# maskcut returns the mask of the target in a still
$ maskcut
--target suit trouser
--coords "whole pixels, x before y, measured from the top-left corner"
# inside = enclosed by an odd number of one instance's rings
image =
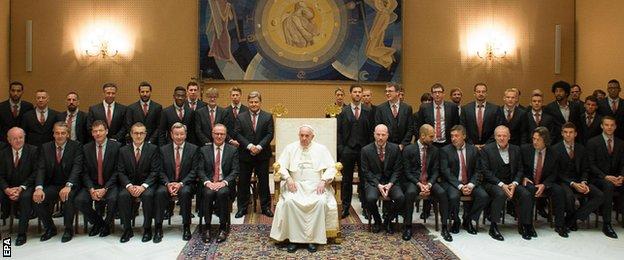
[[[49,185],[51,186],[44,187],[43,191],[45,195],[44,201],[34,204],[34,209],[37,215],[42,222],[45,229],[55,229],[54,223],[52,217],[52,212],[54,204],[59,200],[59,191],[66,186]],[[74,186],[70,191],[68,199],[64,202],[63,210],[63,214],[65,230],[73,230],[73,220],[75,211],[74,202],[75,197],[78,192],[77,188]]]
[[[519,206],[520,211],[516,213],[519,215],[519,223],[525,225],[532,224],[532,214],[534,199],[533,197],[525,187],[518,185],[516,188],[512,198]],[[500,223],[505,203],[507,197],[502,188],[497,185],[487,183],[483,185],[491,200],[490,209],[490,220],[494,223]]]
[[[556,227],[563,227],[565,223],[564,215],[565,209],[565,192],[558,184],[554,184],[549,187],[544,189],[543,194],[550,198],[553,212],[554,214],[554,221]],[[535,192],[536,194],[537,189],[534,184],[529,184],[525,187],[532,197],[535,197]],[[535,203],[535,199],[533,199],[532,202]],[[531,212],[532,212],[533,207],[532,205]]]
[[[366,187],[366,192],[365,196],[366,206],[369,212],[374,218],[376,223],[381,223],[381,218],[379,214],[378,208],[376,204],[381,194],[378,188],[367,184]],[[404,194],[401,188],[397,185],[393,185],[388,193],[389,198],[393,201],[391,208],[388,215],[391,219],[395,214],[402,213],[405,200]],[[410,223],[405,221],[404,221],[404,223]]]
[[[431,197],[437,202],[438,202],[442,225],[446,225],[448,223],[449,211],[449,205],[447,196],[444,190],[440,184],[436,183],[432,185],[431,190]],[[421,191],[419,186],[411,182],[406,182],[408,183],[403,184],[403,189],[406,197],[405,202],[405,215],[406,223],[411,223],[414,207],[414,203],[416,198],[420,193]]]
[[[489,201],[489,197],[487,193],[482,186],[475,186],[472,191],[471,195],[472,199],[473,199],[471,203],[464,203],[464,208],[463,219],[469,219],[474,221],[478,221],[482,212],[487,205]],[[449,206],[449,216],[454,218],[454,220],[459,220],[459,215],[460,199],[463,194],[457,187],[453,187],[450,183],[444,181],[441,185],[446,192],[448,198]]]
[[[183,221],[183,225],[189,225],[191,222],[191,208],[193,192],[193,185],[185,185],[179,190],[177,195],[180,206],[180,212],[182,216]],[[155,200],[156,198],[155,210],[159,212],[164,215],[164,211],[168,210],[168,206],[171,202],[172,197],[165,186],[159,185],[156,191]],[[156,221],[156,224],[161,224],[162,222]]]
[[[258,182],[259,195],[261,207],[261,209],[270,209],[271,207],[268,172],[269,168],[269,158],[261,160],[254,156],[250,161],[246,161],[240,160],[240,171],[238,184],[237,205],[239,210],[246,209],[250,201],[250,184],[252,172],[255,172]]]
[[[229,222],[230,213],[229,210],[229,203],[231,203],[231,190],[229,186],[225,186],[217,191],[215,191],[205,186],[202,192],[203,192],[203,200],[204,213],[206,220],[207,225],[210,225],[210,221],[215,208],[218,210],[218,215],[220,222],[221,228],[224,229]]]
[[[341,163],[343,164],[342,181],[342,190],[341,197],[343,209],[347,209],[348,210],[351,205],[353,192],[353,178],[355,166],[357,164],[359,168],[361,166],[360,149],[355,149],[345,146],[341,156]],[[358,193],[360,201],[363,202],[364,192],[363,186],[365,181],[362,174],[358,172],[360,181],[358,185]]]
[[[588,194],[582,194],[578,192],[568,184],[560,183],[560,185],[565,194],[565,199],[566,201],[565,206],[566,216],[570,218],[574,217],[574,220],[584,220],[588,218],[591,213],[598,209],[604,200],[604,196],[602,192],[595,186],[591,184],[587,184],[590,190]],[[587,198],[587,200],[585,203],[581,203],[581,206],[577,209],[575,209],[575,204],[576,198],[575,194],[581,194],[582,197]]]
[[[23,191],[22,191],[19,197],[14,206],[19,207],[20,212],[19,217],[18,230],[18,234],[25,234],[27,231],[29,221],[32,210],[33,204],[32,198],[33,192],[33,188],[29,188]],[[9,209],[11,201],[4,192],[0,192],[0,200],[3,208]]]
[[[613,197],[615,193],[620,193],[620,198],[624,198],[624,186],[616,187],[610,182],[604,179],[591,179],[592,184],[596,186],[603,194],[603,202],[601,208],[603,219],[604,224],[611,224],[613,205]],[[620,208],[624,208],[624,199],[621,199],[621,204]]]
[[[158,186],[154,185],[150,185],[139,197],[143,206],[143,210],[144,220],[143,227],[147,229],[151,228],[153,218],[157,224],[162,223],[163,217],[163,212],[155,210],[157,208],[165,208],[162,205],[157,207],[155,203],[162,203],[166,205],[166,201],[155,201],[155,194]],[[131,223],[133,203],[134,198],[126,188],[121,188],[118,197],[118,206],[122,224],[125,230],[132,229]]]
[[[75,200],[76,208],[80,210],[85,216],[88,221],[93,224],[99,226],[107,226],[111,224],[114,220],[117,209],[117,200],[119,192],[119,188],[116,186],[112,186],[106,192],[104,200],[95,201],[95,205],[96,204],[106,205],[106,218],[104,219],[96,212],[93,206],[93,201],[89,192],[86,188],[80,190]]]

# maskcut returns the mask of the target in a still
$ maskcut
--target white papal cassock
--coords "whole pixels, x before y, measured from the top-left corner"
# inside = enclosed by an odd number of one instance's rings
[[[336,230],[338,226],[338,216],[337,203],[334,197],[334,191],[329,183],[334,178],[336,171],[333,159],[328,149],[323,145],[313,142],[305,150],[298,141],[286,146],[279,158],[281,176],[284,180],[290,177],[294,180],[297,188],[296,192],[290,192],[287,187],[286,182],[282,181],[280,187],[281,195],[276,207],[271,230],[270,237],[278,241],[283,241],[287,239],[292,243],[308,243],[327,244],[326,230]],[[316,187],[321,180],[326,180],[328,184],[323,194],[317,194]]]

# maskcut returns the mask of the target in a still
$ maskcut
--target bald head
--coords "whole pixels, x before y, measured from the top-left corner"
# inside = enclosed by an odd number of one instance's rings
[[[387,126],[383,124],[380,124],[375,127],[374,132],[375,141],[379,146],[383,146],[386,144],[388,137],[388,130]]]
[[[427,124],[423,124],[419,129],[419,140],[422,144],[427,145],[431,145],[433,142],[435,136],[434,132],[434,128],[431,125]]]

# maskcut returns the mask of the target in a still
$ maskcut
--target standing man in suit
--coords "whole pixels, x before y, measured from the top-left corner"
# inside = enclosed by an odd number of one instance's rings
[[[617,234],[613,229],[611,223],[613,204],[613,196],[619,192],[620,198],[624,197],[624,145],[623,141],[615,136],[616,124],[615,118],[608,116],[603,116],[601,126],[604,132],[600,135],[589,139],[587,146],[587,150],[590,168],[590,183],[594,185],[603,192],[604,197],[604,201],[602,205],[603,227],[602,231],[607,236],[611,238],[617,238]],[[624,207],[624,201],[622,199],[620,209]]]
[[[194,114],[193,111],[186,102],[186,88],[179,86],[174,89],[173,99],[174,97],[174,103],[170,106],[164,109],[161,115],[161,119],[159,129],[159,143],[161,146],[171,142],[170,130],[174,123],[180,122],[187,126],[187,129],[193,129]],[[197,141],[195,131],[189,131],[187,134],[187,141],[197,145]]]
[[[519,146],[527,140],[528,140],[528,133],[526,133],[526,111],[518,106],[519,92],[516,88],[510,88],[505,90],[504,95],[504,105],[499,107],[497,113],[498,121],[498,125],[505,125],[510,132],[510,138],[509,143]]]
[[[457,106],[458,110],[458,114],[461,118],[462,112],[462,107],[461,103],[463,95],[462,90],[459,88],[454,88],[450,90],[451,101]]]
[[[373,118],[369,109],[363,106],[361,99],[362,87],[358,85],[351,85],[350,92],[352,101],[349,106],[343,107],[342,111],[337,118],[337,144],[340,160],[343,165],[342,194],[341,192],[342,209],[341,218],[348,217],[350,208],[353,190],[353,177],[354,169],[356,164],[361,168],[360,152],[363,147],[372,142],[372,132]],[[360,173],[360,184],[358,187],[360,197],[360,201],[363,201],[364,189],[363,187],[364,181]]]
[[[392,84],[388,84],[385,89],[385,93],[387,101],[377,106],[375,114],[375,125],[384,124],[389,130],[389,134],[388,141],[399,145],[400,151],[411,142],[413,133],[412,126],[414,128],[412,107],[404,102],[400,102],[399,97],[400,85],[394,83]]]
[[[215,88],[211,88],[206,91],[207,97],[207,106],[197,110],[194,116],[195,122],[194,122],[196,134],[197,137],[202,146],[212,142],[212,128],[217,124],[221,124],[225,125],[229,127],[231,124],[230,117],[228,117],[225,109],[217,106],[217,100],[219,96],[218,90]]]
[[[583,103],[583,101],[581,98],[582,90],[580,85],[576,84],[575,84],[571,86],[570,97],[570,101],[579,103]]]
[[[584,146],[580,143],[575,141],[577,134],[576,127],[573,123],[569,122],[562,126],[561,136],[564,137],[562,141],[552,146],[552,150],[560,156],[558,160],[559,178],[559,183],[565,194],[566,227],[571,231],[578,231],[577,220],[584,220],[602,204],[604,197],[603,193],[595,186],[589,183],[588,175],[589,165],[587,161],[588,155]],[[581,203],[580,207],[576,210],[575,203],[576,200],[575,193],[587,199],[586,203]]]
[[[551,88],[552,93],[555,95],[555,100],[549,104],[544,108],[544,112],[550,114],[554,119],[554,130],[559,132],[563,124],[567,122],[571,122],[578,126],[580,123],[580,118],[582,113],[583,108],[581,104],[576,102],[569,102],[568,98],[570,94],[570,84],[564,81],[558,81],[553,84]],[[560,137],[559,136],[553,141],[557,142],[560,141]]]
[[[432,104],[422,105],[418,113],[419,123],[418,125],[428,124],[434,127],[434,132],[435,136],[432,144],[439,148],[449,143],[450,143],[450,133],[449,129],[458,124],[460,124],[460,120],[457,105],[452,102],[444,101],[444,88],[441,84],[437,83],[430,87],[433,100]]]
[[[225,107],[227,117],[229,118],[230,125],[225,127],[228,127],[228,132],[229,140],[226,140],[228,143],[237,147],[239,146],[239,142],[236,139],[235,126],[234,126],[239,114],[248,111],[247,107],[241,103],[242,90],[237,86],[233,86],[230,90],[230,96],[231,104]]]
[[[404,169],[404,165],[402,159],[401,151],[398,145],[388,141],[389,133],[388,128],[384,125],[377,125],[374,130],[375,141],[362,148],[361,153],[361,160],[362,164],[360,169],[365,181],[365,197],[364,206],[368,208],[368,212],[372,215],[374,222],[372,229],[372,233],[378,233],[381,229],[382,221],[378,210],[377,203],[379,197],[388,198],[392,200],[391,206],[383,223],[388,234],[394,233],[394,228],[392,224],[392,220],[396,214],[404,213],[403,207],[405,202],[405,198],[401,186],[400,179]],[[404,217],[404,225],[406,229],[411,226],[411,222],[408,222]]]
[[[411,225],[414,202],[417,196],[424,197],[431,197],[437,201],[439,205],[442,225],[441,234],[445,241],[452,241],[452,237],[447,228],[449,208],[448,207],[448,198],[443,188],[438,182],[440,168],[439,159],[439,149],[432,144],[435,137],[435,130],[431,125],[425,124],[420,127],[419,132],[420,136],[416,143],[408,145],[403,151],[403,159],[405,171],[405,175],[402,181],[403,191],[405,195],[405,219],[406,227],[404,231],[403,238],[405,240],[411,239]]]
[[[372,104],[372,91],[369,89],[363,89],[362,94],[362,103],[364,107],[369,108],[370,111],[373,116],[376,114],[376,105]]]
[[[342,108],[347,106],[344,102],[344,98],[345,94],[342,88],[339,87],[334,91],[335,95],[335,100],[334,105],[338,106],[338,107]],[[331,116],[329,114],[325,114],[325,117],[328,118]]]
[[[204,200],[204,214],[206,218],[206,223],[210,226],[212,214],[217,209],[220,223],[219,232],[216,241],[219,243],[226,241],[229,230],[230,218],[229,206],[231,205],[236,185],[236,179],[239,173],[239,166],[238,149],[231,145],[225,143],[225,139],[227,135],[227,130],[225,126],[221,124],[217,124],[212,130],[212,134],[214,142],[201,148],[200,152],[201,156],[200,164],[198,172],[200,180],[204,187],[202,191]],[[202,231],[202,240],[206,243],[210,243],[212,236],[208,227],[208,234]]]
[[[61,121],[55,123],[53,129],[54,141],[48,142],[42,145],[39,157],[37,175],[35,181],[36,186],[33,196],[33,200],[35,204],[34,208],[46,231],[42,236],[40,240],[45,241],[56,235],[57,231],[52,218],[52,209],[55,202],[59,200],[64,203],[63,213],[65,230],[61,240],[63,243],[71,240],[73,236],[74,200],[80,186],[80,175],[82,171],[83,156],[83,152],[81,144],[75,141],[69,140],[69,129],[67,124]]]
[[[167,202],[155,200],[155,192],[158,188],[157,178],[162,170],[162,159],[159,148],[156,145],[145,142],[146,128],[142,123],[138,122],[131,127],[131,131],[132,143],[125,146],[120,149],[117,167],[117,175],[121,186],[118,198],[118,203],[121,220],[124,230],[120,242],[123,243],[127,242],[133,235],[131,223],[131,211],[134,198],[140,198],[143,206],[143,211],[144,221],[143,226],[144,230],[142,242],[147,242],[152,240],[152,219],[155,219],[155,223],[154,243],[159,243],[162,238],[162,228],[163,212],[155,209],[163,209]],[[162,205],[154,205],[158,203]]]
[[[91,126],[95,120],[102,120],[107,123],[109,131],[108,132],[108,138],[113,139],[123,144],[127,140],[125,140],[127,132],[127,119],[126,115],[127,111],[127,107],[115,101],[117,90],[117,86],[113,83],[105,83],[102,87],[104,99],[102,103],[96,104],[89,108],[87,126]]]
[[[0,140],[6,140],[7,136],[7,132],[10,128],[15,127],[22,127],[21,125],[23,116],[25,113],[33,109],[33,105],[29,102],[22,100],[22,96],[24,91],[24,87],[22,83],[17,81],[14,81],[9,84],[9,99],[1,103],[0,104]]]
[[[141,122],[146,126],[147,132],[146,141],[153,144],[158,144],[158,129],[161,117],[162,107],[161,105],[151,99],[152,87],[149,83],[144,81],[139,84],[138,89],[140,97],[140,100],[128,106],[127,114],[128,120],[127,124],[132,125],[137,122]]]
[[[555,128],[554,119],[549,113],[544,113],[543,108],[543,95],[534,91],[534,92],[531,98],[531,104],[526,113],[526,125],[527,127],[526,132],[531,133],[538,127],[542,126],[548,129],[550,133],[559,133],[559,131]],[[526,135],[527,140],[524,141],[524,143],[532,143],[533,141],[532,136]],[[551,136],[554,142],[559,138]]]
[[[27,143],[39,147],[43,144],[52,140],[52,130],[57,117],[58,112],[48,107],[49,95],[46,90],[37,90],[36,95],[36,108],[25,113],[21,124],[26,134],[26,139]]]
[[[616,119],[616,125],[624,125],[624,101],[619,96],[621,89],[619,81],[615,79],[613,79],[608,82],[607,86],[607,90],[608,94],[606,98],[598,102],[598,114],[605,116],[610,116]],[[620,139],[624,139],[624,127],[616,129],[615,136]]]
[[[532,220],[532,199],[531,195],[524,186],[519,185],[524,174],[520,147],[510,143],[510,131],[506,126],[502,125],[496,128],[494,133],[496,142],[488,144],[481,149],[479,157],[478,170],[483,176],[484,188],[491,199],[489,220],[491,221],[490,226],[489,235],[496,240],[503,241],[504,238],[498,229],[497,224],[501,221],[501,216],[506,200],[513,200],[520,206],[519,223],[522,225],[529,225]]]
[[[236,123],[236,138],[239,143],[240,175],[237,189],[238,193],[237,197],[238,209],[235,217],[240,218],[246,214],[250,198],[250,183],[252,172],[257,176],[260,201],[262,214],[272,218],[271,203],[268,178],[269,161],[272,155],[271,148],[271,142],[274,136],[274,126],[272,114],[261,109],[262,97],[258,91],[253,91],[248,94],[247,98],[249,111],[239,114]]]
[[[93,140],[82,147],[84,155],[82,178],[83,189],[81,189],[76,197],[75,205],[84,214],[86,218],[93,226],[89,232],[89,236],[94,236],[99,234],[100,237],[107,237],[110,233],[110,228],[114,221],[117,210],[117,206],[119,189],[118,180],[116,174],[116,168],[119,156],[120,143],[107,137],[108,127],[105,121],[97,120],[92,123],[91,130]],[[94,210],[93,205],[95,201],[96,207],[106,207],[106,218],[104,219]]]
[[[466,129],[461,125],[457,125],[450,129],[452,143],[442,148],[440,152],[440,171],[443,178],[441,185],[444,189],[449,201],[449,214],[454,220],[453,224],[450,231],[455,234],[459,233],[460,224],[470,234],[476,234],[478,230],[474,227],[473,222],[477,223],[483,210],[489,201],[489,197],[480,183],[481,176],[477,170],[477,163],[479,158],[478,149],[475,145],[470,144],[465,141],[466,135]],[[464,204],[464,215],[460,223],[459,214],[460,200],[461,196],[469,196],[473,199],[472,203]]]
[[[199,99],[200,95],[200,89],[196,81],[191,81],[187,83],[186,89],[187,97],[188,95],[186,102],[191,110],[194,111],[206,106],[206,105],[203,101]]]
[[[497,118],[497,106],[491,103],[486,101],[487,95],[487,85],[484,83],[477,83],[473,88],[474,91],[475,101],[467,104],[462,108],[463,112],[460,117],[460,124],[465,127],[467,141],[475,145],[479,149],[484,146],[488,142],[493,142],[493,130],[498,125]]]
[[[87,113],[78,110],[79,102],[79,97],[77,93],[72,91],[68,93],[66,99],[66,103],[67,111],[58,114],[56,121],[62,121],[66,122],[69,128],[70,132],[70,140],[77,141],[82,144],[87,143],[90,139],[87,133]]]
[[[18,229],[15,245],[20,246],[26,243],[27,238],[26,235],[30,214],[32,210],[32,202],[33,186],[37,168],[36,160],[39,155],[37,147],[29,144],[25,144],[25,133],[20,127],[13,127],[8,131],[7,136],[10,148],[4,149],[0,151],[0,187],[3,191],[0,194],[0,200],[3,210],[11,208],[10,203],[14,202],[20,209]]]
[[[172,198],[177,196],[180,206],[180,210],[183,220],[183,240],[188,241],[191,237],[190,225],[191,221],[191,208],[193,193],[193,189],[195,186],[200,159],[199,148],[191,143],[186,142],[187,130],[186,126],[178,122],[173,125],[171,129],[171,134],[173,142],[160,147],[163,163],[163,167],[160,176],[160,180],[161,184],[156,191],[156,206],[161,205],[166,206]],[[156,208],[156,210],[162,212],[168,210],[166,208]]]
[[[598,104],[598,99],[593,96],[587,96],[585,100],[584,107],[585,112],[581,114],[579,125],[578,127],[580,136],[579,140],[582,144],[586,145],[588,140],[602,133],[601,124],[602,115],[597,112]]]

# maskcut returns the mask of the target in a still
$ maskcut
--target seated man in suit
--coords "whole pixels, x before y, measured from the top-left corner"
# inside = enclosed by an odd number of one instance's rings
[[[521,152],[519,147],[509,143],[510,137],[509,129],[505,126],[501,125],[496,128],[494,133],[496,142],[488,144],[480,151],[478,169],[483,176],[484,182],[484,188],[491,199],[489,219],[490,219],[490,226],[489,235],[496,240],[503,241],[504,238],[498,229],[497,225],[501,220],[502,214],[506,200],[513,200],[520,205],[519,223],[522,225],[529,225],[532,220],[532,196],[523,186],[519,186],[524,173],[522,163]]]
[[[108,132],[108,138],[113,139],[123,144],[125,141],[128,129],[126,112],[127,114],[127,107],[115,101],[117,90],[116,84],[112,83],[106,83],[102,86],[103,96],[103,101],[90,107],[88,113],[88,119],[87,126],[90,127],[95,120],[102,120],[107,123],[109,131]]]
[[[66,103],[67,111],[57,114],[57,118],[56,121],[62,121],[66,122],[69,128],[70,134],[70,140],[77,141],[82,144],[87,143],[90,139],[87,133],[87,115],[85,112],[78,110],[79,102],[79,97],[77,93],[72,91],[68,93],[66,99]]]
[[[199,179],[203,185],[203,197],[204,215],[209,228],[213,212],[217,209],[220,223],[219,232],[216,240],[219,244],[225,241],[229,232],[230,216],[229,209],[233,199],[236,185],[236,179],[239,173],[239,166],[238,151],[236,147],[224,143],[227,136],[227,127],[221,124],[216,124],[212,131],[212,137],[214,142],[201,148],[200,153],[201,160],[197,171]],[[209,243],[212,239],[212,234],[208,227],[208,234],[202,231],[202,239],[205,243]]]
[[[121,186],[118,199],[118,205],[121,219],[124,229],[120,242],[123,243],[128,242],[133,235],[131,223],[131,212],[133,202],[135,198],[140,198],[143,208],[144,221],[143,226],[144,230],[142,241],[145,242],[152,240],[152,219],[155,219],[155,223],[156,228],[154,236],[154,243],[159,243],[162,238],[162,228],[163,212],[154,209],[162,209],[167,207],[162,205],[155,206],[156,203],[166,204],[166,201],[161,201],[155,200],[155,192],[158,188],[157,178],[162,170],[162,159],[160,151],[156,145],[145,142],[146,130],[145,126],[140,122],[134,124],[131,128],[132,143],[125,146],[120,149],[117,167],[117,176]]]
[[[57,231],[52,218],[52,210],[54,203],[59,200],[64,203],[63,213],[65,230],[61,242],[69,242],[73,236],[74,200],[80,185],[80,175],[82,171],[83,150],[81,144],[75,141],[69,140],[69,130],[68,125],[64,122],[55,122],[53,129],[54,141],[43,144],[39,155],[37,175],[35,181],[36,185],[32,200],[36,203],[34,208],[46,231],[41,237],[41,241],[45,241],[56,235]]]
[[[316,244],[327,244],[326,230],[338,229],[338,210],[333,188],[327,184],[332,182],[336,173],[335,162],[328,149],[324,145],[314,142],[315,130],[310,126],[304,125],[299,127],[299,141],[287,145],[278,159],[280,166],[279,172],[285,181],[281,186],[282,191],[281,196],[276,206],[275,216],[273,220],[270,237],[278,241],[289,240],[287,251],[293,253],[297,248],[296,244],[307,243],[309,252],[317,252]]]
[[[57,117],[58,112],[48,107],[49,99],[49,95],[47,91],[42,89],[36,91],[36,98],[35,109],[31,110],[24,114],[22,123],[22,127],[26,133],[26,139],[27,143],[40,147],[44,143],[52,141],[52,130]]]
[[[577,220],[584,220],[602,204],[604,195],[596,186],[588,183],[588,175],[589,165],[587,160],[588,156],[585,147],[581,144],[575,141],[577,134],[576,127],[573,123],[569,122],[562,126],[561,134],[563,138],[562,141],[552,146],[552,150],[556,152],[559,156],[558,162],[559,176],[559,183],[565,193],[566,227],[571,231],[577,231]],[[575,206],[575,194],[579,194],[583,197],[588,199],[577,210]]]
[[[623,141],[615,136],[616,124],[615,118],[608,116],[603,116],[601,126],[604,132],[600,135],[589,139],[587,146],[588,159],[590,167],[589,175],[590,183],[594,185],[603,192],[604,197],[604,201],[602,205],[603,229],[602,230],[605,235],[612,238],[617,238],[617,233],[612,229],[611,222],[612,212],[615,193],[620,193],[620,198],[624,198],[624,145]],[[624,208],[624,200],[621,200],[621,205],[620,209]]]
[[[215,88],[211,88],[206,91],[207,106],[197,110],[195,113],[194,118],[195,129],[193,129],[196,133],[196,135],[200,144],[205,145],[212,142],[212,128],[217,124],[222,124],[231,129],[231,124],[230,118],[227,114],[225,109],[217,105],[217,99],[219,96],[218,90]]]
[[[362,164],[360,170],[366,182],[365,187],[365,196],[364,206],[367,207],[375,222],[372,228],[372,233],[378,233],[381,229],[382,221],[378,210],[377,203],[380,196],[393,202],[384,221],[385,230],[390,234],[394,233],[394,228],[391,221],[396,214],[403,213],[404,200],[404,195],[400,185],[400,180],[404,172],[404,166],[400,149],[398,145],[387,141],[389,135],[387,126],[380,124],[375,127],[374,132],[375,141],[362,148],[361,153],[361,160]],[[404,226],[411,223],[404,222]]]
[[[555,219],[555,231],[562,237],[568,237],[567,231],[565,227],[564,216],[565,201],[564,200],[565,194],[559,185],[555,185],[559,177],[558,174],[557,162],[559,159],[559,154],[554,150],[549,147],[550,141],[550,135],[547,128],[540,126],[532,131],[532,144],[526,144],[521,147],[524,174],[523,185],[533,197],[537,198],[543,195],[550,198]],[[538,237],[531,221],[530,224],[522,223],[524,224],[521,228],[523,238],[529,240],[533,237]],[[535,199],[530,201],[534,203]]]
[[[481,213],[489,201],[489,197],[480,183],[481,176],[477,170],[477,164],[479,156],[477,146],[466,142],[466,129],[461,125],[457,125],[450,129],[452,143],[442,148],[440,152],[440,171],[443,178],[441,185],[444,189],[448,197],[449,203],[449,215],[455,219],[450,231],[457,234],[461,223],[463,222],[463,228],[470,234],[478,233],[473,224],[479,220]],[[460,200],[461,196],[469,196],[473,198],[472,203],[464,203],[464,217],[460,223],[459,214]],[[469,112],[465,111],[466,115]]]
[[[39,155],[37,147],[32,145],[25,144],[25,133],[21,128],[13,127],[8,131],[7,136],[10,148],[5,149],[0,152],[0,187],[3,191],[0,194],[0,200],[2,209],[9,209],[11,200],[19,207],[19,220],[17,236],[15,243],[16,247],[26,243],[26,235],[29,219],[32,209],[32,202],[33,186],[37,168],[36,161]]]
[[[411,224],[414,202],[417,196],[425,197],[429,196],[436,200],[439,205],[442,225],[441,234],[446,241],[452,241],[452,237],[449,232],[447,227],[448,219],[448,199],[444,190],[438,182],[440,168],[439,161],[439,148],[433,145],[435,134],[434,128],[431,125],[425,124],[419,128],[419,138],[416,143],[408,145],[403,151],[403,160],[405,167],[405,174],[401,182],[403,190],[405,194],[405,220],[406,226],[403,236],[404,240],[411,240]]]
[[[141,99],[129,105],[126,113],[128,125],[132,125],[137,122],[141,122],[146,126],[147,132],[146,141],[153,144],[158,144],[158,131],[162,110],[162,106],[158,103],[152,100],[151,101],[152,86],[146,81],[140,83],[138,89],[140,97]]]
[[[99,234],[100,237],[108,236],[117,212],[117,200],[119,189],[116,173],[116,168],[118,159],[118,155],[121,144],[118,142],[108,138],[108,128],[106,123],[101,120],[95,120],[91,126],[91,133],[94,141],[90,142],[83,147],[84,156],[82,178],[83,187],[78,194],[75,202],[76,206],[85,216],[88,221],[94,225],[89,232],[89,236],[94,236]],[[97,207],[106,207],[106,218],[104,219],[93,208],[94,201]]]
[[[163,168],[160,174],[160,183],[164,185],[159,185],[156,191],[156,201],[166,203],[156,203],[157,206],[162,205],[166,206],[173,196],[177,197],[180,204],[180,210],[183,220],[183,240],[188,241],[191,237],[190,225],[191,221],[191,206],[193,194],[193,187],[195,186],[197,174],[197,168],[200,162],[200,156],[198,147],[193,144],[186,142],[187,132],[187,128],[184,124],[177,122],[171,128],[171,134],[173,142],[160,147],[163,163]],[[156,211],[162,212],[168,210],[166,208],[156,208]]]

